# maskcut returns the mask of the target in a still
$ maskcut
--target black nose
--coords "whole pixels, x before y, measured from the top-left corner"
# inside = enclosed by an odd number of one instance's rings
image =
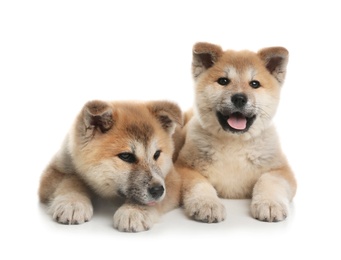
[[[232,103],[238,108],[240,108],[244,107],[248,100],[247,101],[247,96],[245,94],[239,93],[238,94],[234,94],[231,98]]]
[[[164,187],[161,185],[156,185],[158,186],[154,186],[148,189],[148,191],[153,198],[156,199],[160,198],[163,195],[164,191]]]

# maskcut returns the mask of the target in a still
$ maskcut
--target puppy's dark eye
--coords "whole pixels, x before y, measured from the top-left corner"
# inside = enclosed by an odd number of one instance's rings
[[[153,157],[155,161],[158,159],[161,153],[161,150],[157,150],[154,155]]]
[[[222,77],[217,80],[218,84],[221,84],[219,85],[225,86],[229,84],[230,82],[230,80],[229,79],[225,77]]]
[[[136,163],[137,161],[137,159],[135,155],[131,153],[125,152],[123,153],[121,153],[117,155],[120,159],[126,162],[131,163]]]
[[[253,80],[249,82],[249,84],[252,88],[256,88],[255,89],[260,87],[261,86],[260,82],[256,80]]]

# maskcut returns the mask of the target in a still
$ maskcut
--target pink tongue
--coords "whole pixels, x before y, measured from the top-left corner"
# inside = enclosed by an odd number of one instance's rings
[[[237,115],[231,115],[228,119],[227,121],[229,125],[233,128],[238,130],[242,130],[246,128],[246,124],[247,122],[246,118],[240,115],[236,116]]]

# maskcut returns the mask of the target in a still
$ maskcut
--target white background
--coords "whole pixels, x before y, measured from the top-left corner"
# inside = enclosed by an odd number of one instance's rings
[[[0,1],[0,148],[1,154],[0,205],[0,259],[100,259],[288,259],[341,259],[339,235],[341,231],[340,196],[340,96],[341,80],[340,73],[341,53],[340,28],[341,20],[337,1],[154,1]],[[85,102],[92,99],[117,100],[139,100],[166,99],[175,101],[185,110],[193,104],[193,86],[190,67],[192,46],[197,40],[220,44],[225,49],[249,49],[255,51],[261,48],[280,45],[286,47],[290,53],[287,77],[282,93],[281,103],[275,119],[284,150],[296,174],[299,187],[292,206],[292,213],[286,221],[279,223],[258,222],[250,217],[249,200],[223,201],[227,208],[227,220],[218,224],[203,224],[188,219],[180,208],[168,213],[148,232],[133,234],[121,233],[112,228],[113,206],[102,203],[96,206],[94,218],[88,223],[76,226],[60,225],[54,222],[38,202],[37,191],[41,173],[59,147],[74,118]]]

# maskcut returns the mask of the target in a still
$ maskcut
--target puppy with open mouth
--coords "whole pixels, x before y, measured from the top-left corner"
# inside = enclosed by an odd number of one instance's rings
[[[256,53],[249,51],[223,51],[220,46],[208,43],[197,43],[193,48],[192,72],[195,83],[195,103],[192,115],[188,112],[186,125],[183,129],[184,135],[183,146],[178,155],[176,166],[183,178],[182,196],[184,208],[187,214],[197,220],[207,222],[218,222],[224,220],[226,214],[225,209],[218,197],[236,199],[251,198],[251,214],[254,218],[264,221],[272,222],[284,220],[288,216],[290,203],[296,193],[296,182],[292,171],[282,151],[272,120],[276,112],[280,98],[280,91],[285,78],[288,56],[288,51],[282,47],[264,48]]]
[[[180,179],[174,168],[172,159],[174,147],[172,137],[176,124],[182,123],[181,109],[175,104],[167,101],[133,102],[110,102],[95,100],[85,104],[66,137],[65,142],[42,174],[39,190],[40,201],[48,205],[49,211],[56,222],[67,224],[80,224],[88,221],[92,218],[93,212],[92,198],[95,196],[108,199],[122,198],[124,202],[113,215],[113,226],[121,231],[136,232],[150,229],[161,214],[180,205]]]

